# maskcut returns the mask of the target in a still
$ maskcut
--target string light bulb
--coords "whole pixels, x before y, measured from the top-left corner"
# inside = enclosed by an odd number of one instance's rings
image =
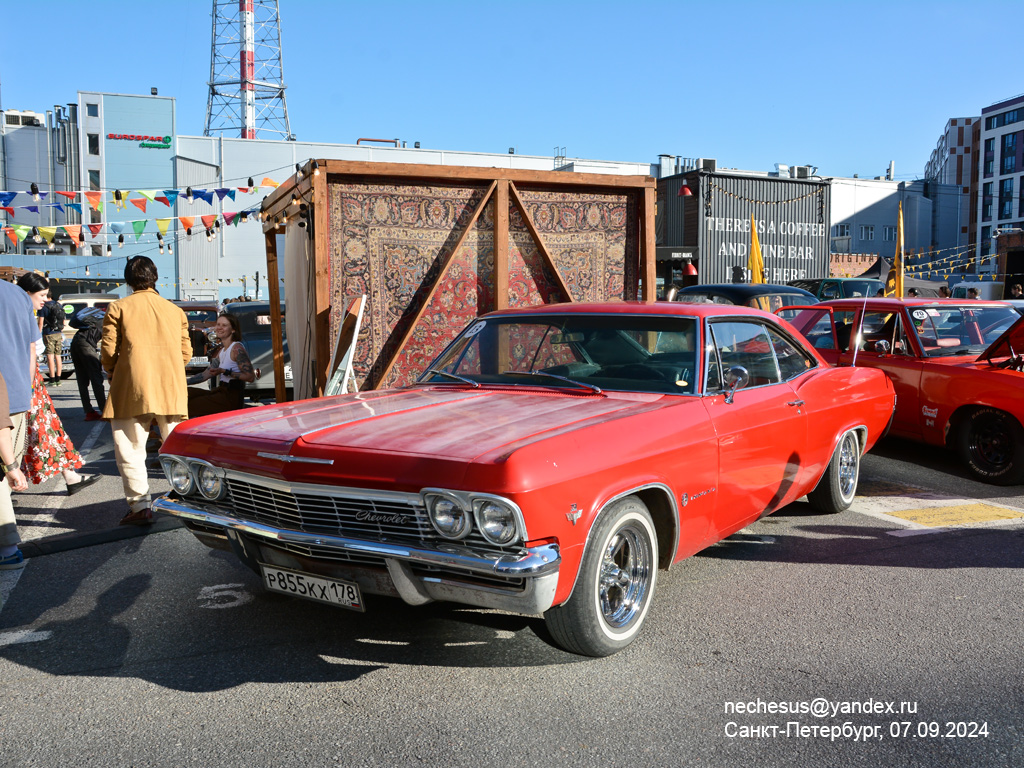
[[[159,247],[158,249],[160,254],[164,254],[164,240],[162,235],[158,233],[157,238]]]
[[[248,186],[251,191],[255,189],[254,179],[250,176],[248,179]]]
[[[192,237],[192,228],[187,228],[186,231],[186,241],[191,241]]]
[[[34,201],[40,201],[41,197],[38,185],[34,181],[30,185],[30,192]]]
[[[211,229],[206,229],[206,238],[209,243],[213,240],[213,233]]]
[[[240,222],[243,223],[247,223],[248,221],[248,216],[246,211],[242,211],[240,215]]]
[[[125,235],[121,234],[118,237],[118,247],[119,249],[123,248],[124,242],[124,236]]]
[[[90,273],[88,265],[86,265],[85,268],[85,275],[89,277]]]
[[[189,185],[186,189],[185,197],[188,203],[193,205],[194,201],[193,189]]]
[[[313,173],[314,176],[319,176],[320,174],[318,162],[315,159],[311,161],[312,165]]]
[[[112,249],[110,244],[108,243],[106,246],[106,254],[109,258],[112,254]]]
[[[33,241],[36,243],[42,242],[42,238],[38,231],[37,227],[32,227],[31,233]]]

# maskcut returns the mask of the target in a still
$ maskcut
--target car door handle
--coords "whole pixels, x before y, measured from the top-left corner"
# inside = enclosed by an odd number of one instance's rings
[[[800,399],[796,399],[798,400],[790,401],[787,403],[789,406],[800,407],[804,405],[806,402]]]

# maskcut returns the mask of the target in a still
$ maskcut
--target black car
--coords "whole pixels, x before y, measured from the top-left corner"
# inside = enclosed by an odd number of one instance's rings
[[[859,277],[855,278],[830,278],[806,279],[791,281],[789,285],[809,291],[822,301],[831,299],[850,298],[875,297],[880,289],[884,288],[884,281],[879,279]]]
[[[253,365],[257,372],[257,380],[246,385],[246,395],[255,400],[274,397],[275,387],[271,325],[270,304],[266,301],[231,302],[224,307],[223,311],[238,318],[243,342]],[[282,302],[281,308],[285,379],[286,388],[290,399],[292,386],[292,377],[285,325],[285,306]]]
[[[774,312],[783,307],[797,305],[804,306],[818,302],[814,295],[802,289],[786,285],[735,283],[690,286],[680,289],[674,301],[697,303],[705,302],[745,306]]]

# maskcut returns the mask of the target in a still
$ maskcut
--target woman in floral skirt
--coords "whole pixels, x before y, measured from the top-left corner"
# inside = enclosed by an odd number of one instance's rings
[[[100,475],[80,475],[76,470],[83,466],[83,461],[64,429],[45,387],[41,372],[37,365],[34,374],[31,407],[25,419],[26,431],[26,448],[21,468],[30,483],[39,484],[58,474],[62,474],[67,485],[68,495],[74,494],[97,481]],[[35,311],[39,310],[47,299],[49,291],[48,280],[40,275],[30,272],[19,278],[18,285],[30,295]]]

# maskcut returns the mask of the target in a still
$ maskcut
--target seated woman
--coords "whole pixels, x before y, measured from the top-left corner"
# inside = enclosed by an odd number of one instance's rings
[[[210,354],[210,367],[201,373],[189,378],[186,383],[196,384],[216,378],[215,386],[211,389],[189,386],[188,391],[188,414],[190,418],[225,412],[241,408],[244,401],[245,383],[255,381],[255,372],[246,350],[241,341],[241,334],[237,318],[227,314],[220,314],[212,331],[220,345]]]

